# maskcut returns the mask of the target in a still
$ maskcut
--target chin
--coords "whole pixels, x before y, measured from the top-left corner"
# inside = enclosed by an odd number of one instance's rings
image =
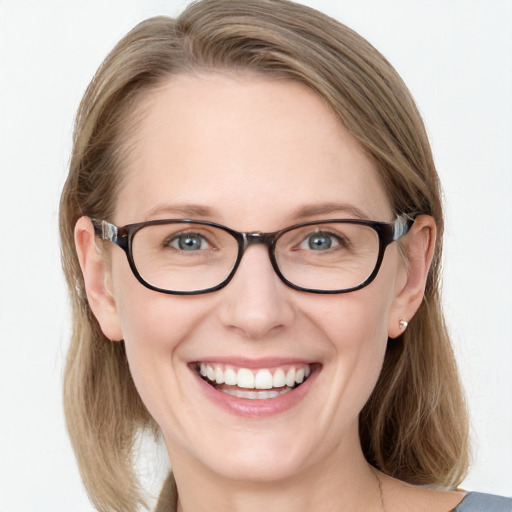
[[[211,424],[208,431],[196,432],[194,439],[171,439],[167,436],[166,442],[172,467],[177,468],[185,463],[189,468],[189,472],[206,472],[212,477],[240,482],[255,483],[284,481],[302,472],[319,454],[314,452],[314,445],[319,445],[311,440],[301,439],[300,432],[290,433],[289,427],[282,429],[268,426],[260,429],[244,427],[234,429]]]
[[[304,462],[292,454],[284,454],[282,450],[276,452],[269,448],[259,446],[257,449],[252,448],[244,452],[232,453],[225,455],[221,458],[213,461],[209,465],[210,469],[219,476],[231,480],[250,483],[279,482],[290,478],[300,473],[304,468]]]

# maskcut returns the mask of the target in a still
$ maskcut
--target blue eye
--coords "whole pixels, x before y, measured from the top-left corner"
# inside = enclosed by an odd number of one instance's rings
[[[197,233],[189,232],[184,232],[186,233],[181,233],[175,236],[170,240],[169,239],[168,245],[176,249],[184,251],[195,251],[207,249],[209,248],[209,244],[204,237]]]
[[[301,243],[300,248],[303,249],[310,249],[316,251],[324,251],[330,249],[339,245],[339,238],[331,233],[319,231],[309,236]]]

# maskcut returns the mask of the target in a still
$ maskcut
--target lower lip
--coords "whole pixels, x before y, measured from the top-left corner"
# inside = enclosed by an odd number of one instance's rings
[[[274,398],[266,399],[249,399],[232,396],[218,390],[209,384],[196,373],[196,378],[202,391],[213,403],[232,414],[243,417],[250,418],[264,418],[274,416],[284,412],[298,404],[306,395],[309,391],[319,371],[313,371],[306,381],[297,387],[290,391]]]

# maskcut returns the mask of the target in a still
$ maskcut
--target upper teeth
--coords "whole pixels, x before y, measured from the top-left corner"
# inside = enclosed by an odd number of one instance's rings
[[[218,364],[214,364],[200,363],[200,374],[209,380],[218,384],[225,384],[242,388],[251,389],[263,389],[280,388],[285,386],[292,387],[296,384],[300,384],[309,376],[311,371],[309,365],[296,366],[292,366],[285,368],[268,369],[266,368],[255,370],[244,368],[235,368]]]

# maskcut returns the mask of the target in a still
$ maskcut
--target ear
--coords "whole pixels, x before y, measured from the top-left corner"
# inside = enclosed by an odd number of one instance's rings
[[[388,336],[394,339],[404,332],[405,328],[400,327],[401,319],[408,323],[422,303],[427,279],[434,254],[436,245],[436,226],[435,221],[431,216],[421,215],[416,218],[410,231],[401,241],[405,255],[404,267],[405,277],[400,279],[393,305],[388,320]]]
[[[88,217],[83,216],[76,222],[74,236],[76,249],[85,285],[89,305],[100,326],[103,333],[108,339],[115,341],[122,340],[123,336],[116,304],[112,290],[112,283],[110,265],[101,248],[97,243],[93,225]]]

